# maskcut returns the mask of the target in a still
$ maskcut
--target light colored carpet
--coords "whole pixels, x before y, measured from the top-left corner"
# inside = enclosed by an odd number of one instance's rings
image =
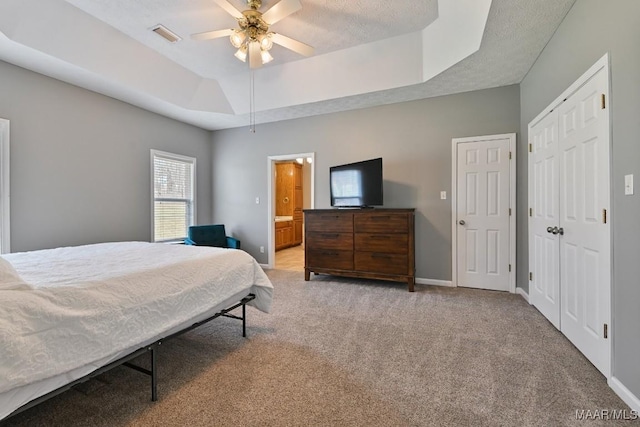
[[[242,338],[240,322],[223,317],[162,345],[159,352],[159,402],[149,402],[149,377],[120,366],[83,386],[87,394],[72,390],[7,421],[6,426],[396,426],[585,425],[575,419],[576,410],[629,409],[607,386],[605,378],[551,325],[519,296],[504,293],[416,285],[416,293],[411,293],[401,284],[318,276],[305,283],[302,273],[276,270],[267,272],[275,287],[274,311],[267,315],[249,307],[248,338]],[[616,425],[612,422],[595,421],[588,425]]]

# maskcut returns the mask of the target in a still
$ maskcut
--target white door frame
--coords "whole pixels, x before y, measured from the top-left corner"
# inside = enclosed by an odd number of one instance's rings
[[[509,148],[511,155],[509,184],[510,182],[509,197],[509,207],[511,211],[509,218],[509,262],[511,266],[509,273],[509,293],[515,293],[516,289],[516,285],[515,281],[516,275],[516,190],[516,133],[503,134],[480,136],[475,137],[457,138],[452,138],[452,170],[451,193],[451,202],[452,208],[451,212],[452,246],[452,285],[457,287],[457,234],[459,227],[457,227],[457,160],[458,144],[468,142],[476,142],[489,141],[499,139],[509,139]]]
[[[0,118],[0,154],[1,162],[0,166],[1,170],[0,177],[0,194],[1,200],[0,205],[1,209],[0,214],[0,226],[2,231],[0,234],[0,253],[10,253],[10,120]]]
[[[314,182],[315,178],[315,152],[304,153],[280,155],[268,156],[268,168],[267,166],[268,175],[267,179],[268,185],[268,213],[267,217],[268,225],[268,248],[267,252],[268,256],[266,268],[271,269],[275,267],[275,232],[274,227],[276,214],[274,201],[275,197],[275,180],[273,179],[275,172],[275,166],[278,161],[296,160],[298,158],[306,159],[310,157],[312,159],[311,163],[310,196],[310,208],[313,209],[315,205],[315,186]]]

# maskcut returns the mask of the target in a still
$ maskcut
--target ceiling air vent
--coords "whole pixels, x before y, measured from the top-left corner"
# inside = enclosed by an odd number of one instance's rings
[[[182,40],[183,39],[167,28],[160,24],[159,24],[154,27],[151,30],[162,37],[168,41],[172,43]]]

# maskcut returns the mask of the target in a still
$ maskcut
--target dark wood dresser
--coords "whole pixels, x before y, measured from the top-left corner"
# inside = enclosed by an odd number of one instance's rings
[[[345,276],[407,282],[409,291],[414,292],[415,274],[414,209],[317,209],[304,211],[305,235],[305,280],[309,281],[311,272]]]

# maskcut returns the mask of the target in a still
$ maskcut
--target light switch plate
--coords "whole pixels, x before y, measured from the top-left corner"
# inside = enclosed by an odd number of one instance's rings
[[[260,198],[258,197],[255,198],[255,203],[258,204],[260,203]]]
[[[624,192],[625,190],[625,195],[632,195],[634,194],[633,181],[633,174],[628,174],[630,175],[625,175],[625,187]]]
[[[440,197],[442,200],[446,200],[447,196],[446,191],[441,191],[440,193]]]

